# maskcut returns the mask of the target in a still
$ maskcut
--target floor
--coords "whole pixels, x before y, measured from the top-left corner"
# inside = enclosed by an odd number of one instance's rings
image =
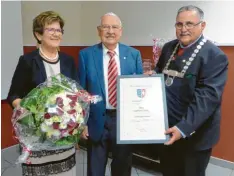
[[[18,151],[18,146],[14,146],[7,149],[2,150],[1,155],[1,175],[4,176],[21,176],[21,169],[19,166],[15,165],[16,158],[19,156]],[[77,176],[86,176],[87,161],[86,157],[87,155],[85,150],[80,150],[76,152],[77,162],[76,168],[77,170]],[[211,164],[210,163],[207,169],[207,173],[206,176],[234,176],[234,170],[229,169],[218,166]],[[163,175],[159,172],[149,170],[139,166],[134,166],[136,167],[132,167],[132,176],[161,176]],[[110,176],[110,168],[111,158],[110,160],[109,158],[108,163],[106,170],[106,176]]]

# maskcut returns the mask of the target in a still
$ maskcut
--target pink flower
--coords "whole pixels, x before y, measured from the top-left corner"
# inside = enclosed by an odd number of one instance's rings
[[[75,101],[71,101],[69,104],[72,108],[75,107],[76,103]]]
[[[57,115],[60,116],[64,114],[63,110],[59,109],[61,108],[56,108],[57,112]]]
[[[71,98],[71,100],[76,102],[78,98],[78,96],[76,95],[66,95],[70,100]]]
[[[76,110],[74,109],[72,109],[66,112],[69,114],[72,114],[76,113]]]
[[[67,136],[68,132],[68,130],[66,129],[61,129],[63,130],[60,130],[62,138],[63,137]]]
[[[63,101],[64,100],[60,97],[57,97],[56,100],[56,104],[61,108],[64,106]]]
[[[73,128],[78,124],[72,120],[71,119],[68,123],[68,126]]]

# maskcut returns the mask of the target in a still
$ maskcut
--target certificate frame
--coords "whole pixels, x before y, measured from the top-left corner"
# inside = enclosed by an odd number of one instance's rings
[[[161,88],[162,97],[161,97],[163,109],[164,119],[163,118],[164,124],[164,131],[163,131],[164,133],[167,128],[168,130],[168,116],[166,98],[165,88],[164,75],[162,74],[155,74],[153,75],[124,75],[118,76],[117,81],[117,121],[116,119],[117,127],[117,144],[162,144],[168,141],[169,139],[169,135],[164,135],[164,139],[160,139],[156,137],[155,139],[144,139],[146,140],[138,139],[124,139],[126,140],[121,139],[121,117],[120,112],[121,114],[120,103],[120,97],[122,96],[120,90],[121,85],[121,81],[124,79],[136,79],[140,78],[147,79],[151,78],[152,79],[156,79],[161,81],[161,85],[160,90]],[[157,98],[156,96],[155,99]]]

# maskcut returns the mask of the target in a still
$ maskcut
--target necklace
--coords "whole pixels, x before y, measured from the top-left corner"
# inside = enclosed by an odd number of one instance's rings
[[[39,51],[41,56],[45,59],[51,62],[53,62],[57,60],[58,58],[58,52],[57,52],[55,57],[53,58],[48,57],[42,50],[40,46]]]
[[[173,51],[173,52],[170,57],[164,69],[163,68],[163,73],[167,75],[167,77],[165,83],[166,86],[171,86],[173,83],[175,77],[183,78],[190,65],[192,64],[192,62],[195,58],[204,45],[206,43],[207,39],[203,38],[196,47],[191,55],[188,59],[183,61],[184,63],[184,65],[182,71],[180,72],[173,70],[168,70],[168,68],[170,64],[174,57],[179,45],[179,43],[178,43]]]

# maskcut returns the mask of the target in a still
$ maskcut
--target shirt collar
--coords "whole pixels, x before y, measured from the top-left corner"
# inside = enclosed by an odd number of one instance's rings
[[[180,42],[180,48],[185,49],[190,47],[198,41],[202,36],[202,34],[197,38],[199,39],[197,39],[192,43],[187,46],[183,46]]]
[[[102,45],[103,49],[103,52],[106,56],[108,51],[109,51],[103,43]],[[116,55],[119,56],[119,44],[117,44],[116,48],[114,50]]]

